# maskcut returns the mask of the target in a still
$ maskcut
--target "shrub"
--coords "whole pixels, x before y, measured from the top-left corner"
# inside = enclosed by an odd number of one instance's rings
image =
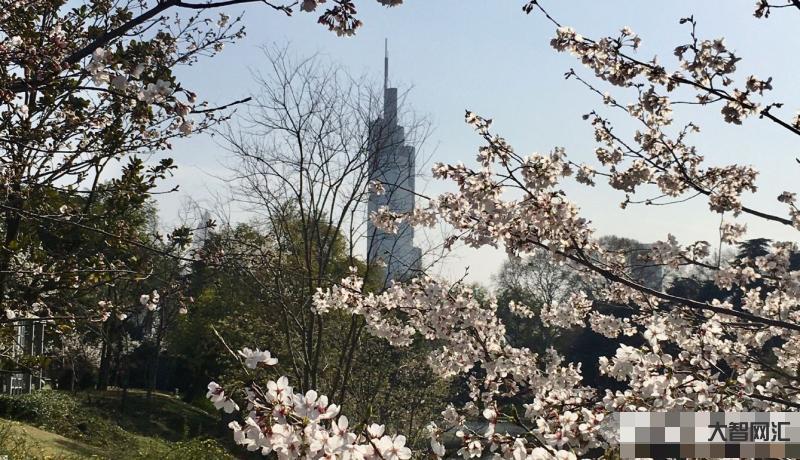
[[[70,395],[48,390],[44,390],[16,396],[0,395],[0,415],[18,420],[35,422],[58,419],[65,419],[78,412],[78,404]]]

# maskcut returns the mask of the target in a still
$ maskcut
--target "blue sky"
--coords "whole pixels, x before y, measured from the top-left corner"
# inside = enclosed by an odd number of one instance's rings
[[[525,15],[521,10],[522,0],[407,0],[402,7],[388,9],[371,0],[360,0],[360,16],[365,24],[355,37],[339,38],[315,23],[316,15],[299,13],[289,19],[261,6],[227,9],[232,16],[244,10],[248,37],[224,50],[221,55],[182,71],[184,85],[197,91],[201,97],[219,105],[246,96],[255,88],[249,70],[264,67],[260,46],[271,43],[286,44],[299,56],[320,52],[357,74],[366,73],[381,79],[384,37],[389,39],[392,84],[411,88],[407,101],[417,112],[427,115],[435,128],[424,153],[434,161],[471,163],[480,140],[462,120],[465,108],[494,119],[496,128],[520,153],[543,152],[562,145],[574,159],[592,163],[594,146],[592,129],[580,116],[593,109],[607,110],[598,99],[577,83],[562,77],[572,67],[588,76],[578,61],[549,47],[554,28],[539,14]],[[726,37],[729,47],[742,57],[738,74],[742,82],[748,75],[772,76],[775,88],[768,100],[784,100],[787,119],[800,109],[800,60],[793,58],[800,46],[800,12],[788,9],[775,11],[768,20],[753,18],[754,0],[675,0],[668,2],[621,0],[545,0],[541,1],[558,20],[587,36],[609,35],[628,25],[643,38],[640,57],[658,55],[668,68],[674,68],[673,48],[688,41],[688,28],[677,23],[681,17],[693,14],[699,23],[699,34],[705,38]],[[711,164],[748,163],[761,171],[759,192],[745,201],[767,211],[786,213],[774,199],[782,190],[796,191],[800,140],[764,120],[750,119],[740,128],[723,123],[718,108],[683,107],[676,114],[676,122],[698,121],[703,131],[693,140]],[[708,213],[705,200],[667,207],[620,210],[618,204],[624,197],[601,183],[594,189],[570,185],[565,188],[600,234],[615,234],[647,241],[662,239],[670,232],[682,241],[715,240],[720,216]],[[226,154],[213,138],[203,135],[176,142],[172,155],[180,169],[169,185],[180,184],[180,192],[159,197],[162,219],[168,224],[174,221],[186,197],[208,204],[212,194],[225,194],[225,183],[217,178],[225,174]],[[459,250],[442,271],[448,276],[459,276],[468,265],[471,280],[488,282],[505,257],[499,250]],[[797,232],[772,224],[742,219],[750,228],[748,235],[797,240]],[[429,183],[424,191],[433,193],[449,189],[447,183]],[[626,93],[612,92],[622,102]],[[618,129],[625,133],[626,123],[621,123]]]

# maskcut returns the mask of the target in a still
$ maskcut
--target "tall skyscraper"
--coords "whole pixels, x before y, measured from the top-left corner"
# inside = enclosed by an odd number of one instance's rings
[[[383,101],[383,116],[374,121],[371,138],[369,171],[370,181],[380,182],[384,189],[382,194],[371,192],[367,210],[371,214],[384,206],[394,212],[405,213],[413,211],[415,200],[415,147],[406,144],[405,129],[398,124],[398,88],[390,88],[388,80],[388,45],[385,60],[384,96]],[[368,224],[368,261],[373,262],[381,261],[385,266],[387,279],[401,281],[411,276],[421,268],[421,250],[414,246],[414,229],[406,223],[401,224],[396,233],[389,233],[377,228],[370,220]]]

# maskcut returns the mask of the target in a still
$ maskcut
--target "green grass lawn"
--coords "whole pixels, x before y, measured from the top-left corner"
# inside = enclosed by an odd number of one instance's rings
[[[192,459],[205,460],[234,458],[217,438],[228,434],[220,429],[220,421],[216,416],[168,395],[154,394],[148,398],[145,392],[129,391],[123,400],[122,392],[88,392],[74,393],[44,390],[25,395],[13,396],[0,396],[0,416],[13,422],[0,420],[0,453],[10,458],[55,459],[93,458],[108,459]]]
[[[18,458],[62,459],[83,458],[105,458],[103,450],[29,425],[14,421],[0,419],[0,439],[7,441],[3,447],[9,450],[3,455],[8,455],[9,459]]]

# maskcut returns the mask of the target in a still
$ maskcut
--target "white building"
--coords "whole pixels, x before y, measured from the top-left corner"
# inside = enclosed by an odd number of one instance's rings
[[[388,88],[388,53],[385,59],[385,68],[383,116],[374,122],[371,142],[369,171],[370,181],[380,182],[384,189],[382,194],[371,192],[368,205],[368,211],[370,215],[383,206],[394,212],[406,213],[414,210],[415,196],[415,147],[406,144],[405,129],[398,124],[398,88]],[[368,224],[368,259],[370,263],[380,262],[385,265],[387,280],[404,280],[420,270],[421,262],[421,250],[414,246],[414,229],[406,223],[400,225],[396,234],[388,233],[378,229],[369,219]]]
[[[26,356],[41,357],[45,354],[45,343],[46,321],[33,318],[19,318],[2,326],[12,328],[14,341],[10,350],[10,367],[0,369],[0,391],[4,394],[12,395],[31,392],[43,388],[48,385],[49,379],[45,378],[41,365],[31,367],[27,366],[21,366],[16,363]]]

